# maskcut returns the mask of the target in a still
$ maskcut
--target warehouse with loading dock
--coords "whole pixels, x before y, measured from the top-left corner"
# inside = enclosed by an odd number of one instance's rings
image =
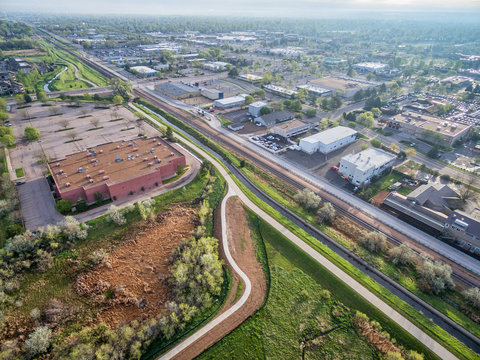
[[[175,176],[179,166],[186,167],[186,161],[185,156],[159,137],[152,138],[137,138],[130,141],[119,141],[99,145],[84,151],[65,156],[65,158],[48,163],[48,168],[53,178],[56,193],[60,198],[69,200],[74,204],[80,197],[90,203],[96,201],[95,194],[100,193],[104,199],[121,200],[136,193],[150,190],[161,185],[163,180]]]

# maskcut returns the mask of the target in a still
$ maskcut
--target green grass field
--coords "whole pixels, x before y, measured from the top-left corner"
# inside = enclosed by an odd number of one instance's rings
[[[24,171],[23,168],[18,168],[16,170],[15,168],[15,172],[17,177],[18,178],[26,176],[24,175]]]
[[[301,342],[306,343],[304,358],[313,359],[381,359],[380,353],[358,333],[352,322],[353,309],[368,313],[371,318],[379,321],[384,329],[389,328],[391,335],[397,339],[400,345],[426,353],[426,359],[437,358],[411,337],[384,316],[374,317],[379,312],[362,299],[352,290],[338,280],[263,221],[250,213],[250,223],[256,239],[264,239],[267,255],[263,262],[268,264],[270,279],[270,289],[268,299],[264,307],[247,320],[230,334],[202,354],[198,359],[295,359],[302,358]],[[261,251],[257,251],[257,256],[262,257]],[[256,246],[262,247],[259,241]]]

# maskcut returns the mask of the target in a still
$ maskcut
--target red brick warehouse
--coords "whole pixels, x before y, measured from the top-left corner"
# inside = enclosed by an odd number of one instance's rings
[[[186,167],[185,156],[162,139],[158,137],[145,139],[140,137],[129,141],[120,141],[102,144],[84,151],[64,156],[65,158],[47,163],[55,183],[55,191],[60,198],[69,200],[74,204],[80,197],[90,203],[95,201],[95,193],[100,193],[104,199],[122,200],[133,194],[149,190],[161,185],[162,181],[176,175],[179,165]]]

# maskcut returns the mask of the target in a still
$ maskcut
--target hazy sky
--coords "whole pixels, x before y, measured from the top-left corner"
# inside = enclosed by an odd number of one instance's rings
[[[12,11],[57,13],[106,14],[138,14],[161,15],[179,14],[192,15],[225,15],[223,14],[262,16],[328,16],[328,14],[339,14],[364,10],[395,11],[448,11],[452,10],[461,11],[480,11],[480,0],[332,0],[195,0],[55,0],[0,0],[0,9],[7,12]]]

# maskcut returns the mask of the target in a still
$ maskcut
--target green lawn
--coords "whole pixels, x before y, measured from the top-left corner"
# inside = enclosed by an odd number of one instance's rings
[[[405,196],[409,195],[413,190],[407,187],[405,187],[401,186],[400,188],[395,191]]]
[[[19,178],[26,176],[24,174],[24,172],[23,168],[18,168],[16,170],[15,168],[15,172],[18,179]]]
[[[404,178],[404,176],[396,172],[391,172],[391,173],[380,178],[366,187],[359,192],[359,196],[367,200],[373,197],[383,190],[387,190],[390,186]]]
[[[391,330],[390,334],[408,349],[414,348],[427,354],[426,359],[436,359],[413,338],[384,316],[375,317],[379,312],[361,298],[353,291],[297,248],[275,230],[254,215],[250,213],[250,222],[254,235],[258,242],[256,247],[261,248],[260,238],[265,242],[267,256],[265,260],[270,278],[270,289],[267,302],[260,310],[227,336],[202,354],[198,359],[302,359],[301,341],[306,343],[304,358],[311,359],[379,359],[380,355],[356,330],[352,322],[353,310],[367,311],[371,318],[379,321],[384,329]],[[259,250],[257,256],[263,256]]]

